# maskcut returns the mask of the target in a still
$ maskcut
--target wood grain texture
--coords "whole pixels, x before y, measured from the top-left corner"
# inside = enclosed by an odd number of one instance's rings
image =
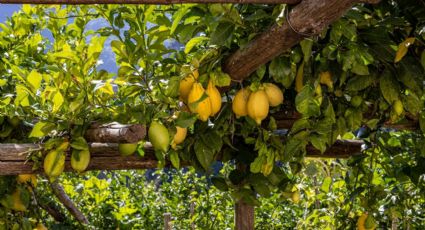
[[[246,204],[246,203],[240,200],[235,205],[235,230],[254,230],[255,225],[254,224],[254,219],[255,221],[254,214],[254,206]]]
[[[253,40],[244,47],[238,50],[229,57],[223,64],[223,70],[229,74],[234,81],[239,82],[246,78],[258,68],[262,65],[265,64],[297,44],[305,37],[305,33],[312,36],[318,34],[333,22],[339,18],[349,9],[355,4],[359,2],[358,0],[303,0],[290,10],[288,18],[292,26],[286,21],[281,25],[276,24]]]
[[[111,124],[93,125],[86,131],[85,135],[85,139],[89,142],[115,143],[134,143],[144,139],[146,135],[146,126],[137,124],[131,125],[125,125],[117,123],[109,123]]]

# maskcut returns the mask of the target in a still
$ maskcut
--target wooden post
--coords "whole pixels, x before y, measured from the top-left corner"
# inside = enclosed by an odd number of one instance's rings
[[[254,206],[247,204],[241,200],[235,204],[235,230],[254,230]]]
[[[164,216],[164,230],[170,230],[172,229],[171,220],[171,213],[165,213],[163,214]]]
[[[190,212],[191,226],[191,230],[195,230],[195,223],[192,219],[194,215],[195,209],[195,203],[193,200],[190,204]]]

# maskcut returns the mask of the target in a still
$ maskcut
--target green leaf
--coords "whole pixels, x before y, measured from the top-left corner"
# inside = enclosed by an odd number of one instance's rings
[[[386,69],[382,74],[380,80],[380,86],[381,92],[386,101],[391,105],[394,101],[399,99],[400,89],[400,87],[397,81],[389,70]]]
[[[186,6],[180,7],[178,11],[173,15],[173,20],[172,24],[170,28],[170,34],[172,35],[174,33],[178,26],[180,22],[189,10],[190,8],[190,6]]]
[[[174,167],[178,169],[180,168],[180,159],[178,153],[179,152],[173,151],[175,150],[170,150],[169,156],[170,158],[170,160],[173,166]]]
[[[85,137],[78,137],[74,139],[73,138],[71,144],[70,142],[71,147],[77,150],[89,150],[89,148],[88,144],[84,138]]]
[[[347,83],[346,89],[350,91],[360,91],[370,86],[376,79],[374,76],[369,75],[363,76],[359,75],[355,75],[355,76],[349,79]]]
[[[16,85],[16,95],[15,102],[14,100],[15,105],[20,105],[24,107],[30,106],[29,97],[29,89],[22,85]]]
[[[177,97],[179,93],[179,91],[180,77],[174,76],[175,77],[171,77],[168,82],[166,92],[165,90],[165,95],[169,97]]]
[[[310,138],[310,140],[313,146],[317,149],[323,154],[325,152],[326,148],[326,140],[327,140],[326,136],[320,135],[311,135]],[[323,138],[324,137],[326,138]]]
[[[217,188],[222,191],[228,191],[228,189],[229,189],[225,179],[223,177],[215,176],[211,178],[211,181],[213,185]]]
[[[314,90],[310,85],[306,85],[299,94],[297,94],[295,101],[297,111],[304,115],[305,116],[309,117],[317,115],[320,115],[320,104],[318,100],[314,98]]]
[[[53,105],[52,112],[55,113],[59,110],[62,105],[64,101],[64,99],[62,95],[58,90],[55,94],[55,96],[53,98]]]
[[[35,70],[32,70],[28,76],[27,75],[27,80],[29,84],[31,86],[31,90],[34,94],[40,88],[42,79],[42,75]]]
[[[356,61],[355,63],[354,61],[352,68],[351,67],[351,72],[352,72],[358,75],[368,75],[369,73],[368,66],[364,64],[360,63]]]
[[[203,168],[207,171],[209,170],[210,166],[214,159],[214,154],[211,150],[210,147],[205,144],[204,143],[202,140],[197,140],[199,141],[195,142],[194,148],[196,156],[199,162]]]
[[[195,37],[189,40],[186,44],[184,51],[187,55],[193,48],[194,47],[203,41],[210,39],[207,37],[203,37],[199,36],[201,37]]]
[[[269,66],[269,73],[275,82],[283,83],[281,84],[286,88],[290,88],[294,79],[295,79],[296,69],[296,65],[293,66],[290,62],[288,58],[283,57],[279,57],[272,60]]]
[[[213,72],[210,77],[212,77],[214,82],[215,86],[219,87],[223,87],[228,86],[231,84],[231,78],[228,74],[221,71],[215,71],[217,72]]]
[[[0,79],[0,87],[4,86],[8,81],[7,79]]]
[[[231,37],[233,33],[234,29],[234,24],[227,22],[222,22],[218,24],[218,25],[211,35],[211,39],[210,40],[211,44],[213,44],[221,46],[225,44]]]
[[[178,126],[182,128],[187,128],[191,126],[195,123],[197,119],[196,114],[192,114],[188,112],[183,112],[185,111],[181,112],[176,120],[176,126]]]
[[[34,126],[29,136],[30,137],[34,137],[38,138],[43,137],[49,134],[56,126],[55,124],[50,122],[45,122],[41,121],[34,125]]]
[[[304,55],[304,61],[306,64],[309,60],[311,56],[312,51],[313,41],[311,38],[305,38],[304,40],[300,42],[301,48]]]
[[[323,192],[328,193],[330,189],[330,186],[332,182],[332,178],[328,176],[329,177],[325,177],[322,184],[321,189]]]
[[[425,134],[425,112],[423,111],[422,111],[419,116],[419,120],[420,128],[423,134]]]
[[[259,173],[261,170],[263,163],[265,160],[266,159],[262,156],[258,156],[250,165],[250,171],[253,173]]]

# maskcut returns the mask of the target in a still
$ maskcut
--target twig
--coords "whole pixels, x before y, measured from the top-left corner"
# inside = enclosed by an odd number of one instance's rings
[[[50,184],[50,186],[53,192],[58,199],[66,208],[75,218],[78,221],[83,224],[89,224],[88,220],[87,219],[84,215],[76,206],[73,202],[65,192],[62,186],[57,183],[58,182],[54,182]]]

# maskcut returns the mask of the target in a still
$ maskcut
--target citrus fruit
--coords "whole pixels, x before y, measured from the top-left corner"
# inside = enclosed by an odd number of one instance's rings
[[[158,151],[167,152],[170,144],[170,139],[168,129],[162,124],[156,121],[153,121],[150,126],[149,128],[148,135],[150,141],[155,150]]]
[[[71,157],[71,167],[76,171],[80,173],[84,171],[85,171],[89,164],[90,160],[90,152],[87,150],[77,151],[79,150],[73,150]]]
[[[237,92],[233,99],[232,105],[232,109],[235,114],[237,118],[244,116],[245,116],[248,114],[247,109],[247,104],[250,93],[251,95],[251,90],[248,88],[243,88]]]
[[[205,91],[203,87],[200,83],[194,83],[194,84],[189,94],[188,99],[189,109],[190,107],[191,112],[198,114],[199,119],[203,121],[207,121],[209,116],[211,115],[211,102],[208,96],[203,98]]]
[[[269,110],[269,105],[268,98],[264,90],[258,90],[256,91],[251,93],[248,99],[247,106],[247,108],[248,116],[255,120],[258,125],[260,125],[262,120],[266,118],[268,114]]]
[[[277,106],[283,103],[284,99],[283,93],[280,89],[279,87],[274,84],[270,83],[267,83],[263,84],[265,92],[267,96],[268,100],[270,106]]]

